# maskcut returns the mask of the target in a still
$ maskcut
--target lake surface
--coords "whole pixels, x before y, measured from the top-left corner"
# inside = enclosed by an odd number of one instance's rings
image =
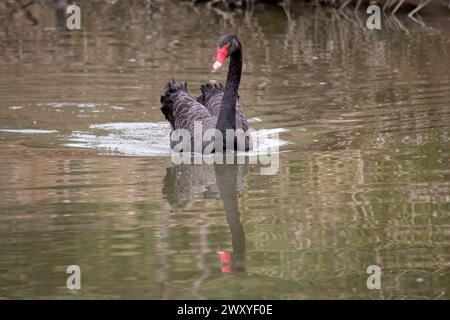
[[[190,299],[450,299],[450,14],[425,16],[426,27],[418,26],[399,13],[405,31],[384,19],[382,31],[365,29],[365,12],[355,15],[348,9],[345,16],[330,8],[297,7],[286,14],[280,6],[257,6],[252,10],[231,12],[171,3],[154,7],[119,3],[107,5],[82,1],[82,31],[69,31],[58,25],[56,10],[48,6],[31,5],[31,17],[0,3],[0,223],[0,298],[11,299]],[[253,130],[279,133],[279,168],[275,175],[261,175],[262,164],[210,165],[173,165],[169,151],[168,126],[159,110],[161,91],[168,79],[186,80],[194,97],[199,94],[199,85],[209,81],[224,82],[226,72],[211,74],[217,37],[231,30],[239,36],[244,48],[244,71],[239,93]],[[368,266],[377,265],[382,269],[381,290],[369,290],[366,285]],[[78,265],[81,270],[81,290],[69,290],[66,285],[68,265]]]

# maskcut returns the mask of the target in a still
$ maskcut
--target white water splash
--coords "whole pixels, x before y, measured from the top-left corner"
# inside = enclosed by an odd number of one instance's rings
[[[252,123],[261,122],[262,120],[262,119],[258,117],[255,117],[248,119],[248,123]]]
[[[165,156],[170,155],[171,151],[170,146],[170,138],[171,126],[166,122],[159,122],[153,123],[121,122],[117,123],[93,124],[89,126],[90,132],[84,132],[79,131],[73,132],[65,146],[72,147],[102,149],[110,153],[128,156]],[[282,146],[289,144],[289,142],[278,138],[278,134],[289,130],[277,127],[277,129],[264,129],[251,132],[252,138],[258,141],[251,152],[241,154],[254,155],[263,154],[269,152],[273,152]]]
[[[99,132],[74,132],[69,138],[70,142],[65,145],[71,147],[88,148],[103,149],[110,152],[128,156],[158,156],[170,154],[169,138],[171,129],[169,124],[164,122],[159,122],[155,123],[116,123],[96,124],[90,125],[90,129]]]
[[[55,133],[59,131],[55,130],[48,130],[30,129],[0,129],[0,132],[16,133],[31,134],[42,134]]]
[[[58,108],[69,107],[88,108],[93,108],[107,106],[107,104],[98,104],[90,102],[85,103],[65,102],[49,102],[47,103],[38,103],[37,106],[40,107],[45,107]]]

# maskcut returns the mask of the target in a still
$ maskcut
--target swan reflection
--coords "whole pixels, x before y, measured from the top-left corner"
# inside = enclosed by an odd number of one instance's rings
[[[238,204],[238,192],[244,188],[246,176],[249,168],[248,163],[243,164],[181,164],[167,168],[163,184],[163,194],[172,207],[183,207],[198,194],[203,194],[205,199],[221,199],[223,203],[226,216],[226,220],[230,229],[232,241],[232,252],[225,250],[217,251],[219,257],[221,270],[225,274],[237,274],[245,271],[246,248],[245,239],[245,232],[242,224],[240,220],[240,214]]]

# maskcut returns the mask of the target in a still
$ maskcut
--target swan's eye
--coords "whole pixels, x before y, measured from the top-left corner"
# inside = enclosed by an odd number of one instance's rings
[[[230,45],[230,43],[227,44],[221,48],[218,48],[216,52],[216,57],[215,62],[213,65],[213,70],[216,71],[221,67],[225,60],[228,56],[228,49]]]

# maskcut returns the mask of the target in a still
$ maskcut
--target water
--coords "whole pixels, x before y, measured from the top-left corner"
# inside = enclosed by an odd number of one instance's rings
[[[364,14],[348,19],[331,9],[293,8],[288,20],[281,7],[257,6],[254,11],[225,14],[218,10],[171,3],[159,6],[99,5],[82,1],[83,15],[82,31],[69,32],[58,26],[55,13],[51,7],[33,5],[32,14],[40,22],[33,27],[25,14],[8,15],[6,5],[0,4],[0,232],[0,298],[40,298],[245,299],[368,298],[372,299],[449,298],[450,282],[450,140],[450,18],[446,14],[424,17],[428,27],[421,28],[399,15],[409,34],[385,20],[382,32],[364,29]],[[240,95],[253,129],[279,131],[279,169],[276,175],[261,175],[261,164],[217,165],[172,165],[167,142],[168,127],[159,109],[159,96],[167,79],[186,80],[194,96],[201,84],[211,80],[224,81],[225,73],[211,74],[217,36],[234,29],[244,45],[244,70]],[[366,268],[371,265],[379,265],[383,272],[381,290],[368,290]],[[74,264],[81,267],[81,290],[68,290],[66,268]]]

